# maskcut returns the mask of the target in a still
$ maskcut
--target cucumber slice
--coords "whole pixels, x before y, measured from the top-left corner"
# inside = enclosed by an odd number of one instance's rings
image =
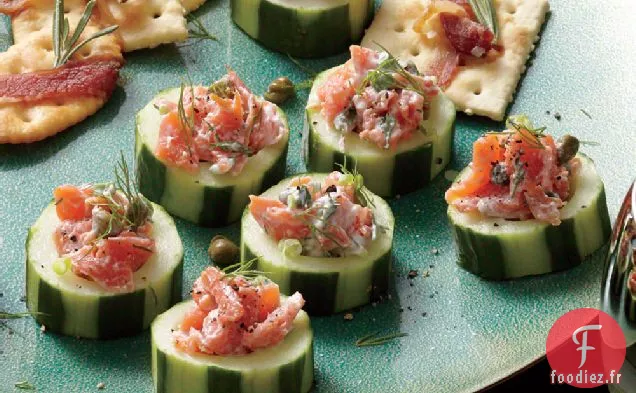
[[[484,278],[496,280],[508,279],[541,274],[567,269],[580,264],[585,258],[606,243],[611,233],[611,229],[603,183],[596,171],[593,161],[585,155],[579,154],[582,166],[574,181],[574,195],[561,210],[562,223],[557,227],[534,219],[522,221],[510,221],[500,218],[489,218],[473,213],[462,213],[450,205],[447,211],[458,251],[458,264],[465,269]],[[466,169],[458,175],[456,182],[468,174]]]
[[[286,116],[279,107],[279,113],[286,126],[287,131],[278,143],[267,147],[250,158],[239,176],[213,174],[209,169],[211,164],[202,162],[198,172],[194,174],[179,168],[165,164],[154,154],[158,143],[161,115],[152,103],[160,96],[176,102],[179,96],[179,89],[171,89],[162,93],[137,114],[136,138],[136,161],[140,192],[152,201],[161,204],[169,213],[199,225],[210,227],[224,226],[239,219],[249,200],[249,194],[257,194],[281,180],[285,173],[288,140],[289,136]]]
[[[268,277],[278,284],[282,293],[289,295],[297,291],[301,293],[306,301],[304,309],[311,315],[327,315],[346,310],[369,303],[373,298],[388,291],[389,273],[391,268],[394,219],[391,209],[385,201],[376,195],[371,194],[374,206],[373,210],[377,224],[385,228],[383,233],[379,228],[376,239],[371,242],[367,255],[338,258],[327,258],[303,256],[291,257],[284,257],[278,247],[278,243],[264,232],[247,208],[241,222],[241,259],[247,261],[259,256],[257,269],[266,273]],[[280,192],[286,188],[291,179],[287,179],[263,193],[266,198],[277,199]],[[308,174],[318,181],[324,181],[326,174]]]
[[[351,43],[360,41],[373,16],[374,10],[374,0],[231,0],[232,19],[244,32],[268,48],[297,57],[325,57],[345,51]]]
[[[317,89],[328,76],[338,68],[336,67],[317,76],[308,100],[303,136],[304,142],[304,158],[308,170],[318,172],[327,172],[340,169],[339,165],[344,165],[346,157],[347,166],[351,169],[357,165],[357,169],[364,177],[366,186],[373,192],[383,197],[390,197],[414,191],[426,185],[445,168],[451,159],[455,117],[455,105],[441,92],[432,102],[429,118],[424,124],[427,134],[415,132],[411,138],[398,144],[397,149],[385,150],[370,142],[360,139],[357,134],[350,133],[345,136],[342,144],[342,133],[331,128],[320,112],[320,104],[317,94]]]
[[[44,313],[36,316],[38,323],[45,325],[47,330],[67,335],[91,338],[103,339],[134,335],[146,329],[157,315],[181,300],[183,260],[183,248],[173,220],[160,206],[153,204],[154,212],[152,218],[154,225],[153,231],[157,252],[133,275],[136,290],[132,293],[114,294],[105,290],[94,282],[75,275],[70,270],[61,276],[53,271],[53,262],[59,257],[53,238],[54,232],[60,222],[57,216],[54,204],[50,203],[29,231],[26,243],[26,288],[28,309],[32,312]]]
[[[177,329],[187,311],[194,306],[193,300],[178,304],[158,317],[152,325],[151,331],[152,349],[152,371],[156,393],[275,393],[307,393],[313,384],[313,334],[307,314],[301,310],[293,323],[293,329],[282,342],[275,346],[257,351],[247,355],[233,356],[212,356],[204,354],[191,355],[180,351],[175,347],[171,330]]]

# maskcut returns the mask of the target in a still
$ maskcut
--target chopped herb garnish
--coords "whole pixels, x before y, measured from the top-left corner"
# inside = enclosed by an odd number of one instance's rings
[[[355,341],[355,346],[360,347],[375,346],[384,344],[395,339],[407,336],[409,334],[400,332],[398,333],[394,333],[383,336],[378,337],[379,332],[374,332],[363,337]]]
[[[187,14],[186,18],[188,22],[191,26],[188,30],[189,36],[191,38],[199,40],[207,40],[218,41],[217,37],[211,34],[203,24],[197,17],[192,14]]]
[[[513,176],[512,185],[510,189],[510,197],[514,196],[516,192],[518,187],[525,178],[526,172],[523,161],[521,162],[519,153],[514,158],[514,171]]]
[[[28,381],[24,380],[22,381],[17,382],[13,385],[18,389],[25,390],[36,390],[35,386],[29,383]]]
[[[545,149],[545,147],[541,141],[541,138],[545,136],[545,131],[547,127],[534,128],[528,118],[522,115],[511,116],[506,119],[506,126],[509,130],[498,132],[500,131],[490,131],[485,134],[504,135],[508,135],[517,134],[533,148],[541,149]]]
[[[493,1],[494,0],[468,0],[469,3],[478,22],[486,27],[494,34],[493,43],[497,42],[499,35],[499,31],[498,24],[495,7]]]
[[[375,208],[372,198],[368,190],[364,186],[364,181],[363,177],[357,170],[357,164],[354,168],[352,172],[347,169],[346,156],[344,165],[340,164],[336,164],[340,167],[341,172],[346,175],[351,175],[353,178],[354,192],[355,196],[359,203],[362,207],[366,207],[370,206]]]
[[[86,5],[83,13],[78,23],[72,36],[70,34],[69,20],[64,16],[64,0],[56,0],[53,18],[53,31],[52,35],[53,39],[54,65],[55,69],[65,64],[78,50],[91,41],[115,31],[119,27],[115,25],[107,27],[95,33],[78,43],[79,38],[89,22],[96,0],[90,0]]]
[[[216,148],[228,152],[247,155],[248,157],[252,157],[255,153],[250,148],[245,145],[238,142],[216,142],[210,145],[212,148]]]
[[[224,78],[211,84],[208,90],[209,93],[225,99],[233,99],[236,92],[234,85],[226,78]]]

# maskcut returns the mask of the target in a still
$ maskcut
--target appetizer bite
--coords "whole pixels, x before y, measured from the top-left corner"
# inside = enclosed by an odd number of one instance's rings
[[[288,0],[231,0],[232,20],[249,36],[271,49],[296,57],[324,57],[344,52],[351,43],[360,41],[373,16],[374,0],[343,0],[335,1],[313,0],[292,1]]]
[[[489,132],[474,142],[473,162],[461,172],[445,196],[449,205],[448,214],[457,246],[460,266],[479,276],[490,279],[505,279],[541,274],[566,269],[579,264],[608,240],[611,231],[603,184],[591,159],[578,152],[580,142],[572,135],[566,135],[557,140],[545,133],[545,128],[535,129],[525,116],[509,117],[504,132]]]
[[[289,297],[281,296],[277,285],[262,276],[257,272],[244,270],[248,263],[239,266],[237,270],[227,273],[214,267],[207,268],[195,282],[191,291],[193,300],[178,304],[158,317],[151,327],[153,377],[156,392],[169,393],[185,392],[282,393],[305,393],[309,391],[313,382],[313,334],[308,315],[302,310],[304,299],[298,292]]]
[[[140,189],[149,199],[162,205],[170,213],[199,225],[208,226],[222,226],[239,219],[251,193],[258,193],[284,178],[289,130],[285,114],[277,106],[251,93],[234,72],[230,70],[227,75],[209,87],[188,85],[162,92],[137,115],[136,150]]]
[[[243,260],[258,257],[258,270],[267,272],[267,276],[280,285],[281,291],[286,294],[300,291],[307,301],[306,310],[313,315],[326,315],[364,305],[387,291],[392,255],[394,220],[391,210],[386,202],[366,189],[361,174],[333,172],[329,174],[307,174],[287,179],[258,196],[250,196],[251,201],[243,216],[241,227],[242,234],[241,255]]]
[[[450,161],[455,115],[455,106],[436,86],[433,78],[420,75],[412,63],[402,63],[387,52],[378,52],[357,46],[351,46],[351,59],[344,64],[319,74],[316,78],[307,104],[304,137],[304,154],[307,167],[311,171],[328,172],[347,162],[364,176],[366,188],[383,197],[388,197],[413,191],[425,185],[443,169]]]
[[[63,185],[55,189],[54,198],[30,230],[26,242],[26,285],[28,309],[47,330],[73,336],[102,339],[133,335],[145,330],[157,315],[181,300],[183,256],[182,244],[172,218],[159,206],[148,201],[132,186],[125,162],[121,162],[115,183],[85,185],[81,186]]]
[[[508,1],[478,0],[385,0],[362,42],[362,47],[377,48],[380,44],[401,59],[413,61],[420,71],[437,77],[439,84],[458,109],[470,114],[478,114],[497,120],[503,120],[507,104],[512,101],[519,80],[526,67],[526,63],[534,47],[549,8],[548,0],[522,0]]]

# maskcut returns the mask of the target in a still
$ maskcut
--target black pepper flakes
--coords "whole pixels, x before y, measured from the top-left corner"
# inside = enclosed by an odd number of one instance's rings
[[[412,311],[412,307],[410,306],[409,306],[406,308],[410,311]]]
[[[554,114],[554,118],[558,121],[560,121],[562,118],[561,114],[559,112],[555,112]]]

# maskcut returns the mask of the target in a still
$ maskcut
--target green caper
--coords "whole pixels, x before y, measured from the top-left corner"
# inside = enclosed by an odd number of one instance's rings
[[[239,258],[239,249],[236,244],[224,236],[218,235],[211,240],[208,250],[208,254],[214,263],[219,266],[228,266],[236,262]]]
[[[578,151],[580,146],[580,143],[578,139],[571,135],[567,134],[558,139],[557,148],[558,165],[564,165],[574,158]]]
[[[266,100],[267,100],[276,104],[281,104],[288,100],[295,95],[295,88],[293,82],[289,78],[285,77],[281,77],[276,79],[269,85],[268,90],[264,96]]]

